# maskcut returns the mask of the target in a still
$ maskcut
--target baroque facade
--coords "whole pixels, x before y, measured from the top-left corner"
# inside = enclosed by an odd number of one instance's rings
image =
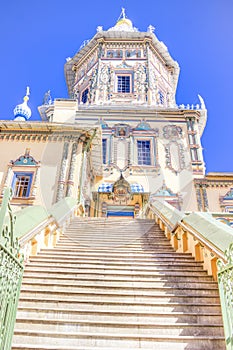
[[[155,198],[164,199],[177,208],[183,211],[213,211],[216,218],[231,225],[233,212],[233,174],[217,173],[205,174],[205,164],[202,151],[201,138],[207,121],[207,111],[203,99],[199,95],[200,103],[196,105],[176,105],[176,91],[179,74],[179,65],[170,55],[164,43],[158,40],[151,24],[145,33],[138,31],[126,16],[123,10],[115,26],[107,30],[98,26],[96,35],[72,58],[68,59],[65,65],[65,74],[69,98],[52,101],[49,92],[45,96],[43,104],[39,109],[42,121],[30,122],[31,112],[27,104],[29,97],[28,89],[23,104],[16,106],[14,111],[15,121],[0,121],[1,129],[1,169],[1,191],[10,186],[13,191],[13,204],[15,208],[39,204],[49,207],[54,203],[66,196],[74,196],[89,216],[107,216],[136,217],[146,202]]]

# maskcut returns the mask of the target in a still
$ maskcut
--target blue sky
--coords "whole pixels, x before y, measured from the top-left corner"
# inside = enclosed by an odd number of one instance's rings
[[[150,23],[155,27],[155,35],[164,42],[173,58],[179,63],[181,70],[177,93],[177,104],[198,103],[198,93],[204,98],[208,111],[208,121],[202,140],[207,171],[224,171],[233,172],[232,152],[233,146],[232,130],[233,80],[233,0],[168,0],[164,1],[150,0],[114,0],[82,1],[46,0],[35,1],[23,0],[10,0],[0,2],[0,41],[1,45],[0,66],[1,73],[0,86],[0,119],[12,119],[14,106],[21,102],[28,84],[31,90],[29,105],[33,112],[32,121],[40,118],[36,107],[42,103],[45,92],[50,89],[53,98],[67,97],[67,93],[64,76],[64,66],[66,57],[72,57],[79,49],[84,40],[92,38],[95,34],[97,25],[102,25],[105,30],[114,25],[120,14],[121,7],[125,7],[127,16],[139,30],[145,31]]]

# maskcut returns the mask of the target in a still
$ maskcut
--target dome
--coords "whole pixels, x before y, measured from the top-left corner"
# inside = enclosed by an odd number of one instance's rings
[[[23,121],[28,120],[31,116],[32,113],[30,108],[28,107],[27,103],[29,99],[29,88],[27,88],[26,96],[24,97],[24,101],[23,103],[16,106],[14,110],[14,120]]]
[[[122,173],[121,172],[120,178],[114,183],[112,188],[112,192],[117,193],[124,194],[129,193],[131,192],[131,188],[130,185],[127,180],[123,177]]]
[[[131,20],[126,17],[125,13],[125,9],[123,8],[122,7],[122,11],[118,20],[114,27],[111,28],[107,31],[116,31],[135,32],[139,31],[137,29],[133,27],[133,24]]]
[[[118,26],[125,25],[130,27],[131,29],[133,26],[132,21],[126,18],[123,18],[119,20],[116,24],[116,26]]]

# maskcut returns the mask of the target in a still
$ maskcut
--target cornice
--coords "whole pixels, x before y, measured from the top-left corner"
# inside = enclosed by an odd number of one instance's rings
[[[0,121],[0,141],[26,141],[35,142],[58,141],[74,141],[83,140],[90,137],[93,132],[94,127],[81,127],[77,125],[73,124],[48,123],[42,122],[26,122],[4,121]],[[97,132],[97,138],[100,134],[100,131]],[[94,129],[98,129],[97,125]]]
[[[206,177],[202,179],[194,179],[194,182],[196,186],[213,187],[228,187],[233,185],[233,176],[230,177],[232,178],[227,178],[227,177],[219,179],[210,179]]]
[[[201,113],[197,110],[190,110],[170,109],[166,109],[158,108],[158,109],[146,107],[141,109],[139,106],[135,106],[133,109],[131,105],[129,108],[122,106],[114,108],[114,106],[94,106],[80,107],[80,105],[76,113],[76,118],[83,117],[83,118],[87,117],[94,117],[98,118],[101,117],[105,119],[112,118],[123,119],[125,120],[133,118],[137,118],[146,119],[150,118],[159,121],[165,120],[169,121],[169,119],[176,120],[186,121],[187,118],[191,117],[195,117],[198,122]]]

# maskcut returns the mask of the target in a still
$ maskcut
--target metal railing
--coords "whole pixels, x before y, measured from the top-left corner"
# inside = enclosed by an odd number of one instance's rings
[[[225,253],[225,258],[227,262],[226,264],[220,259],[217,264],[218,266],[218,281],[219,289],[221,304],[224,327],[224,330],[226,342],[226,350],[233,350],[233,244],[231,244]]]
[[[4,193],[2,204],[0,211],[0,350],[10,350],[14,329],[18,302],[22,280],[23,272],[23,258],[21,255],[20,257],[18,240],[14,235],[14,227],[15,219],[10,206],[11,191],[8,187]]]

